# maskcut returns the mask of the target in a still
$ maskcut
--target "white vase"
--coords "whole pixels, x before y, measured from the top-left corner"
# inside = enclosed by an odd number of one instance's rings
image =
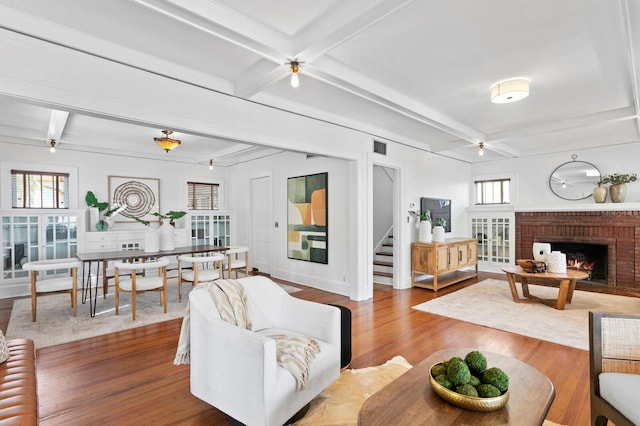
[[[160,234],[158,230],[153,228],[147,227],[145,234],[145,242],[144,251],[149,253],[154,252],[158,252],[160,249]]]
[[[548,243],[533,243],[533,256],[536,261],[542,261],[542,262],[546,261],[547,254],[548,255],[551,251],[551,245]]]
[[[445,231],[444,227],[440,226],[434,226],[433,229],[433,242],[444,242],[445,240]]]
[[[432,242],[433,240],[432,228],[431,223],[430,221],[421,221],[419,225],[418,240],[419,242],[428,243]]]
[[[161,225],[159,229],[160,235],[160,250],[173,250],[175,247],[175,229],[168,221],[164,221],[162,225]]]
[[[109,215],[109,217],[105,217],[103,220],[107,223],[108,227],[107,230],[113,230],[113,229],[115,225],[115,221],[112,216],[111,218]]]
[[[99,220],[99,209],[96,207],[90,207],[89,210],[89,231],[94,231],[97,229],[96,226]]]
[[[550,253],[546,256],[547,264],[547,271],[551,273],[566,273],[567,268],[566,261],[566,255],[558,251],[554,251]]]

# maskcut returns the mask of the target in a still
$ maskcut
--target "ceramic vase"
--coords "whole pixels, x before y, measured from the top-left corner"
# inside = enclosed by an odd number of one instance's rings
[[[445,231],[444,227],[440,226],[434,226],[433,229],[433,242],[444,242],[445,240]]]
[[[115,226],[115,222],[113,218],[114,217],[105,217],[104,220],[107,224],[108,226],[108,230],[113,230],[114,226]]]
[[[608,191],[606,187],[600,186],[597,187],[593,189],[593,197],[595,202],[598,203],[604,203],[606,200]]]
[[[612,202],[617,203],[624,202],[624,201],[626,194],[626,184],[614,184],[609,187],[609,191],[611,200]]]
[[[147,227],[145,234],[145,242],[144,251],[149,253],[154,252],[158,252],[160,249],[160,235],[158,230],[153,228]]]
[[[553,251],[547,255],[547,271],[551,273],[566,273],[567,266],[566,263],[566,254],[562,253],[558,251]]]
[[[160,250],[173,250],[175,247],[174,242],[175,238],[174,234],[175,229],[168,221],[164,221],[162,225],[161,225],[159,229],[160,235]]]
[[[418,241],[424,243],[429,243],[433,241],[432,227],[430,221],[421,221],[419,225],[419,228]]]
[[[106,231],[108,228],[108,223],[103,220],[101,220],[96,223],[96,229],[99,231]]]
[[[88,209],[89,213],[89,229],[90,231],[95,230],[98,228],[96,226],[98,222],[100,214],[99,213],[99,209],[96,207],[91,207]]]
[[[533,256],[536,261],[540,261],[545,262],[548,255],[551,251],[551,245],[548,243],[533,243]]]

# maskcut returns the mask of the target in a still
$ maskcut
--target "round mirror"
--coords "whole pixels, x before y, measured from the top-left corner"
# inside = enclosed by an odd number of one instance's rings
[[[601,174],[597,167],[590,163],[582,161],[576,161],[574,156],[574,161],[568,162],[560,165],[553,171],[549,180],[550,187],[553,193],[559,197],[566,200],[578,200],[585,199],[593,195],[593,190],[601,179]]]

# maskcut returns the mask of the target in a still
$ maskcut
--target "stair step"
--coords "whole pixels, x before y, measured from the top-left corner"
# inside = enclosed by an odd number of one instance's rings
[[[373,275],[375,276],[388,277],[392,278],[393,277],[393,273],[383,272],[378,272],[374,271]]]
[[[382,246],[385,247],[393,247],[393,243],[383,243]]]
[[[393,256],[393,253],[391,252],[376,252],[376,255],[383,256]]]
[[[382,266],[393,267],[393,262],[379,261],[374,261],[373,264],[374,265]]]

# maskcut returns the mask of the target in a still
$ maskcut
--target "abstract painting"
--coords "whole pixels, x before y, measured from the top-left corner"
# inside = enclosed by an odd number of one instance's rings
[[[116,217],[116,222],[131,221],[126,219],[135,217],[149,221],[158,221],[158,218],[151,214],[159,211],[159,179],[116,176],[109,176],[109,200],[110,206],[117,204],[121,205],[126,204],[127,208]],[[120,215],[125,218],[118,220]]]
[[[327,208],[328,196],[328,172],[317,174],[288,178],[287,186],[288,196],[288,247],[287,252],[288,258],[326,264],[328,263],[328,212]]]

